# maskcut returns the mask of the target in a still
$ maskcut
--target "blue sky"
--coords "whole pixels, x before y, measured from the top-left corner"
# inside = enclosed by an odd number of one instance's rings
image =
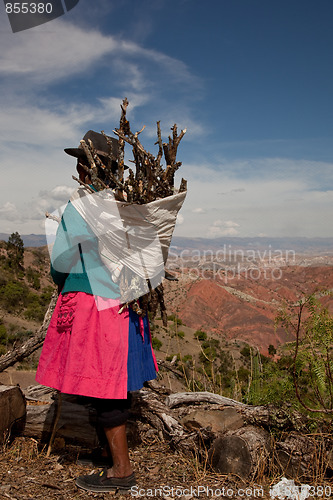
[[[177,175],[177,183],[183,175],[188,181],[188,196],[180,215],[175,234],[182,236],[210,237],[229,236],[299,236],[318,237],[333,236],[333,226],[331,222],[333,195],[332,93],[333,83],[333,4],[331,0],[206,0],[120,0],[80,0],[79,4],[63,17],[32,29],[13,34],[1,2],[0,7],[0,105],[0,165],[2,176],[0,188],[0,232],[42,233],[45,213],[65,203],[76,184],[71,178],[76,163],[62,151],[66,147],[75,147],[88,129],[111,131],[118,125],[121,100],[127,95],[130,102],[128,114],[133,130],[145,128],[140,141],[154,153],[156,121],[161,120],[162,134],[165,140],[173,123],[188,130],[178,151],[178,159],[184,163]]]

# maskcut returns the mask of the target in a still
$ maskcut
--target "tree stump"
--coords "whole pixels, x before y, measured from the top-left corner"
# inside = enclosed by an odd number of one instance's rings
[[[9,386],[1,385],[0,388],[0,443],[3,443],[14,422],[15,422],[25,416],[26,408],[25,399],[22,392],[18,386]]]
[[[209,451],[209,457],[211,465],[215,471],[224,474],[228,474],[232,473],[243,478],[252,478],[265,468],[271,450],[270,439],[270,434],[262,428],[252,426],[248,426],[239,429],[233,432],[231,431],[216,439]]]
[[[332,458],[333,456],[332,445],[328,439],[324,436],[319,435],[314,437],[300,434],[296,432],[291,432],[283,442],[277,442],[276,461],[282,474],[288,478],[298,478],[304,480],[313,478],[316,471],[321,470],[325,472],[327,468],[332,470],[333,462]]]
[[[203,428],[210,428],[213,434],[218,435],[230,430],[236,430],[244,426],[244,418],[237,412],[235,408],[230,407],[223,409],[211,409],[208,411],[205,409],[199,409],[192,411],[181,419],[181,424],[184,426],[190,431]]]

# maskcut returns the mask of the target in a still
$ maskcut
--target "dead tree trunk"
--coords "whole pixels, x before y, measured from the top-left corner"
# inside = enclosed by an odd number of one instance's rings
[[[246,405],[211,393],[187,393],[169,394],[155,382],[150,388],[146,388],[133,394],[132,416],[129,437],[133,434],[137,441],[139,433],[155,434],[167,441],[171,447],[189,455],[194,454],[205,459],[207,449],[209,449],[210,466],[217,471],[224,474],[233,473],[245,478],[253,478],[262,472],[266,465],[276,457],[283,473],[293,476],[311,469],[315,449],[311,437],[295,432],[275,446],[274,454],[271,450],[270,431],[273,427],[272,422],[291,427],[293,422],[276,418],[280,410],[267,407]],[[75,396],[63,395],[61,413],[56,429],[56,437],[62,437],[66,441],[92,447],[98,444],[94,410]],[[26,419],[21,430],[22,434],[44,440],[48,440],[53,429],[55,420],[57,391],[39,386],[25,392],[27,403]],[[326,464],[332,453],[332,444],[328,443],[325,449]]]
[[[308,436],[295,432],[291,432],[284,440],[277,443],[275,456],[278,467],[283,475],[290,478],[295,477],[304,480],[312,479],[320,470],[323,474],[328,469],[332,471],[333,467],[333,453],[331,435],[327,436],[321,434],[314,436]]]
[[[25,358],[37,350],[43,343],[46,333],[48,327],[51,319],[52,314],[54,310],[57,299],[57,294],[58,293],[54,292],[44,318],[43,324],[38,330],[35,335],[18,348],[8,352],[0,357],[0,372],[13,365],[17,362]]]
[[[25,399],[19,387],[15,386],[0,386],[0,444],[3,443],[14,422],[23,417],[24,417],[26,410]]]
[[[223,474],[227,474],[232,473],[243,478],[249,478],[253,479],[259,473],[265,470],[271,450],[269,432],[261,428],[252,426],[247,426],[232,432],[227,433],[221,437],[215,440],[209,452],[209,456],[210,462],[214,470]]]

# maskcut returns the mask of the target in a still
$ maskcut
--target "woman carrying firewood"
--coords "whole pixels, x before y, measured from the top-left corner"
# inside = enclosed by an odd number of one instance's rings
[[[130,463],[127,445],[126,426],[130,405],[130,392],[142,388],[144,382],[155,378],[157,367],[152,349],[147,316],[138,316],[131,307],[123,308],[120,314],[120,289],[100,259],[97,237],[70,201],[63,214],[58,230],[51,257],[51,274],[60,291],[57,303],[45,340],[35,380],[44,385],[52,387],[64,393],[88,396],[97,411],[98,422],[104,429],[111,456],[108,468],[101,473],[79,477],[76,481],[77,486],[90,491],[103,492],[119,489],[125,491],[135,485],[135,477]],[[106,164],[110,155],[110,150],[106,137],[90,130],[83,139],[92,141],[101,161]],[[88,158],[81,147],[64,151],[78,159],[77,168],[82,183],[90,184],[91,180],[87,176]],[[117,140],[113,139],[112,166],[114,172],[117,167]],[[98,176],[104,177],[102,170]]]
[[[77,158],[80,187],[67,205],[62,215],[51,254],[51,273],[60,293],[45,340],[36,376],[36,381],[65,393],[88,396],[97,411],[98,422],[104,430],[109,448],[110,459],[99,457],[108,466],[100,473],[78,477],[76,483],[79,487],[93,492],[127,491],[136,484],[129,457],[126,433],[126,426],[130,405],[130,392],[141,389],[144,382],[156,378],[157,365],[152,348],[148,319],[148,308],[153,316],[159,303],[162,320],[166,320],[162,281],[169,248],[178,213],[184,201],[186,193],[186,182],[183,178],[179,191],[174,190],[174,173],[182,163],[176,161],[177,148],[185,130],[178,135],[175,124],[168,144],[162,142],[159,121],[157,127],[159,151],[156,158],[145,150],[138,139],[139,132],[133,134],[126,118],[127,98],[121,106],[120,128],[115,131],[119,140],[91,131],[87,132],[78,148],[64,150],[68,154]],[[130,169],[128,177],[124,181],[124,142],[132,146],[136,173]],[[166,169],[159,164],[164,153]]]

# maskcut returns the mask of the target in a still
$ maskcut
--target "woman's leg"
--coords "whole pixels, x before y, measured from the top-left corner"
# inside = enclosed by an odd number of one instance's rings
[[[127,477],[133,473],[129,457],[128,447],[126,431],[126,423],[122,424],[114,427],[104,428],[105,433],[107,438],[113,460],[113,464],[112,468],[108,469],[107,476],[110,477]]]
[[[129,416],[129,411],[131,404],[131,396],[129,393],[126,400],[106,400],[98,399],[93,402],[97,412],[98,423],[104,430],[111,453],[112,457],[113,466],[108,469],[108,477],[125,477],[131,475],[133,471],[130,463],[126,431],[126,423]]]

